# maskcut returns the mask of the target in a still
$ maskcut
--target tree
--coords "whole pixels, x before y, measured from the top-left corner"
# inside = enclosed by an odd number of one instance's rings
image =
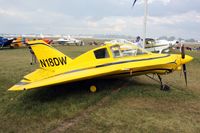
[[[187,39],[186,42],[196,42],[196,40],[192,38],[191,39]]]
[[[164,36],[162,36],[157,39],[159,40],[168,40],[168,37]]]
[[[168,39],[168,41],[174,41],[176,38],[174,36],[170,36]]]
[[[178,38],[178,41],[184,41],[184,39],[182,38]]]

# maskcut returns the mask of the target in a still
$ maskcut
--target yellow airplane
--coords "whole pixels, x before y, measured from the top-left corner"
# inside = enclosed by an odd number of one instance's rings
[[[33,72],[27,75],[18,83],[10,88],[9,91],[18,91],[25,90],[34,89],[57,84],[75,82],[88,79],[97,78],[103,78],[119,76],[130,76],[152,74],[157,74],[160,80],[161,85],[161,89],[166,90],[170,88],[162,82],[160,75],[170,73],[177,70],[180,70],[183,64],[183,68],[186,82],[187,84],[186,68],[185,64],[189,62],[193,59],[191,56],[185,55],[184,48],[182,48],[182,54],[157,54],[148,52],[145,50],[133,45],[127,44],[114,44],[108,43],[104,45],[89,51],[81,55],[74,59],[72,59],[56,49],[41,40],[35,41],[29,41],[28,44],[32,50],[36,57],[39,63],[40,67]],[[91,85],[90,89],[93,93],[97,89],[95,85]]]

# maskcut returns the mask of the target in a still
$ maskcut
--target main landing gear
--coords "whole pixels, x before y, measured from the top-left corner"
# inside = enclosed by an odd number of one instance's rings
[[[164,84],[160,75],[158,74],[157,74],[159,81],[155,79],[155,78],[148,75],[145,75],[151,79],[153,79],[155,81],[159,82],[161,86],[160,90],[165,91],[169,91],[170,89],[170,87],[168,85]]]
[[[170,87],[168,85],[164,84],[163,84],[161,76],[157,74],[158,77],[160,82],[161,86],[160,90],[165,91],[169,91],[170,89]]]

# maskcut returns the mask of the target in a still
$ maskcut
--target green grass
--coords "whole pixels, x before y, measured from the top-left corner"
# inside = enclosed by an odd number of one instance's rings
[[[180,78],[180,72],[176,72],[169,75],[163,76],[164,81],[171,87],[171,91],[165,92],[159,90],[159,84],[144,76],[134,77],[131,79],[125,79],[121,80],[117,79],[109,80],[99,80],[85,81],[78,83],[48,87],[44,89],[18,92],[8,92],[7,89],[19,81],[25,75],[37,68],[37,65],[30,65],[31,57],[27,48],[21,48],[23,49],[0,50],[0,62],[1,66],[0,71],[0,132],[48,132],[52,131],[55,132],[59,131],[66,132],[134,132],[200,132],[200,91],[199,87],[200,71],[200,53],[195,51],[187,52],[195,58],[191,63],[187,65],[188,71],[188,79],[189,85],[186,89],[183,74]],[[73,58],[90,49],[94,48],[94,46],[86,46],[82,47],[70,46],[57,46],[55,47]],[[99,91],[96,93],[90,93],[88,90],[88,86],[89,82],[94,82],[98,85]],[[71,123],[71,126],[65,126],[70,123]]]

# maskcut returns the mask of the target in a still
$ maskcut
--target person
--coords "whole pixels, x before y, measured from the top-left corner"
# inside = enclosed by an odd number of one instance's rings
[[[35,53],[34,52],[30,46],[29,45],[29,49],[32,56],[32,59],[30,64],[33,65],[33,63],[37,64],[36,59]]]
[[[137,35],[136,40],[135,42],[138,47],[142,48],[142,40],[139,35],[138,37]]]

